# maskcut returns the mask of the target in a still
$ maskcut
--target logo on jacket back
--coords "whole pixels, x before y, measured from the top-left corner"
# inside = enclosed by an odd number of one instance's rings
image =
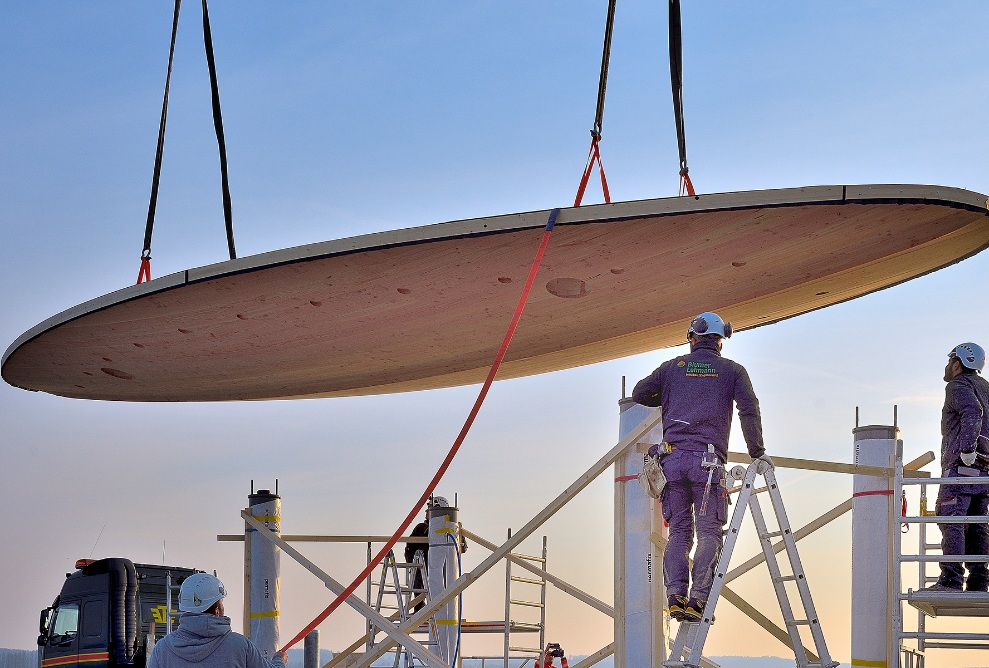
[[[718,377],[717,369],[711,363],[692,361],[686,361],[686,377]],[[684,361],[681,361],[677,366],[682,366]]]

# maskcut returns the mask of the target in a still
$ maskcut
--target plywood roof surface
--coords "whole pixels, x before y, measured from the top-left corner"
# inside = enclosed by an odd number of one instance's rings
[[[372,394],[435,388],[481,382],[491,364],[524,282],[548,215],[546,211],[448,223],[303,246],[181,272],[113,293],[66,311],[29,330],[10,346],[3,359],[3,379],[15,386],[71,397],[131,401],[212,401]],[[878,290],[951,264],[989,245],[985,195],[949,187],[899,186],[823,186],[617,203],[561,210],[533,290],[499,378],[518,377],[592,363],[681,343],[690,317],[703,310],[716,310],[741,329],[765,324]]]

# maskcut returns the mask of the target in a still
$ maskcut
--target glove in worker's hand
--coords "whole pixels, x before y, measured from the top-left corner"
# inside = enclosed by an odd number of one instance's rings
[[[963,463],[967,466],[972,466],[976,462],[977,456],[976,450],[971,452],[964,452],[960,453],[960,458]]]
[[[775,466],[771,458],[768,454],[764,453],[762,455],[756,458],[752,461],[758,461],[763,462],[766,466],[765,470],[770,469],[774,469]]]

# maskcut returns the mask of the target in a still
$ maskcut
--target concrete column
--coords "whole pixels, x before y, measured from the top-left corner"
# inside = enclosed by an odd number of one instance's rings
[[[429,525],[429,541],[427,575],[427,586],[430,599],[439,598],[442,592],[458,578],[457,560],[460,549],[460,540],[457,508],[453,507],[434,506],[428,511]],[[453,664],[453,657],[457,654],[459,609],[458,597],[454,597],[436,612],[433,621],[437,643],[436,650],[439,656],[448,664]],[[461,663],[458,655],[457,664]]]
[[[666,657],[666,635],[664,615],[665,595],[662,552],[651,541],[651,532],[662,533],[663,521],[660,503],[647,495],[636,480],[627,478],[642,473],[644,456],[633,447],[617,459],[615,465],[615,668],[660,668]],[[620,415],[619,438],[623,438],[654,410],[636,403],[627,397],[619,401]],[[661,423],[643,438],[643,442],[661,443],[663,439]]]
[[[894,667],[898,657],[889,653],[891,641],[891,616],[893,603],[890,532],[899,528],[889,526],[893,501],[893,483],[891,478],[855,474],[853,485],[852,534],[852,599],[851,622],[851,658],[853,665],[881,666]],[[871,425],[853,428],[854,464],[892,468],[898,430],[897,426]]]
[[[279,644],[280,626],[279,622],[280,576],[280,550],[267,539],[251,540],[250,565],[250,637],[267,659],[271,660]],[[276,534],[280,534],[280,496],[268,490],[259,490],[249,495],[249,507],[252,516]]]
[[[307,634],[304,640],[304,668],[320,668],[321,664],[320,658],[319,637],[319,630],[315,629]]]

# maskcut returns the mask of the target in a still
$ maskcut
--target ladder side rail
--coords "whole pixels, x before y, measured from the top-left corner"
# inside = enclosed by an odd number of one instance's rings
[[[919,541],[918,556],[924,558],[928,557],[927,528],[928,524],[922,523],[917,525]],[[927,587],[927,569],[925,560],[918,560],[918,590]],[[922,516],[927,514],[928,484],[920,485],[919,510]],[[926,614],[919,608],[916,613],[918,618],[917,625],[918,630],[923,635],[926,631]],[[921,635],[916,641],[918,653],[923,654],[927,648],[927,642],[925,637]]]
[[[400,568],[404,570],[406,574],[405,580],[407,581],[408,566],[404,563],[400,564],[392,551],[388,554],[391,558],[391,569],[392,583],[397,600],[397,604],[396,623],[400,626],[408,617],[408,607],[406,602],[411,595],[406,587],[402,586],[402,579],[398,572]],[[407,668],[412,668],[411,656],[407,648],[403,645],[398,645],[395,649],[393,668],[398,668],[403,665]]]
[[[820,662],[826,666],[833,662],[830,655],[806,576],[798,551],[795,538],[784,506],[774,470],[769,467],[765,472],[770,497],[791,567],[791,571],[795,578],[795,582]],[[771,540],[764,545],[764,550],[773,551]]]
[[[511,581],[511,577],[512,559],[506,559],[506,582],[504,624],[504,668],[509,668],[509,661],[511,642],[510,633],[511,635]],[[512,531],[510,527],[508,530],[508,539],[511,540]]]
[[[401,585],[400,577],[398,572],[399,568],[392,552],[392,557],[391,564],[392,568],[391,572],[393,585],[397,600],[397,604],[399,612],[399,620],[403,622],[408,618],[407,609],[405,602],[407,592]]]
[[[690,665],[700,665],[704,645],[712,623],[713,614],[725,583],[725,579],[732,554],[736,545],[744,515],[751,499],[755,498],[753,494],[754,482],[756,475],[756,466],[750,465],[742,480],[741,487],[727,531],[721,553],[717,562],[712,585],[701,621],[697,625],[696,638],[691,640],[690,655],[686,662]],[[681,623],[675,644],[679,642],[682,651],[691,624]],[[675,647],[670,659],[678,660],[681,655],[676,653]]]
[[[390,554],[382,561],[374,606],[371,607],[377,612],[381,612],[383,600],[383,594],[387,577],[387,566]],[[370,634],[367,647],[369,650],[373,645],[376,637],[379,630],[369,621],[370,629]]]
[[[540,587],[541,591],[540,623],[539,642],[538,646],[545,649],[546,643],[545,639],[546,617],[546,611],[547,583],[545,578],[541,578],[541,583]],[[548,555],[547,546],[547,537],[545,534],[542,539],[542,569],[548,570],[547,559]]]
[[[893,598],[892,600],[890,645],[887,650],[887,656],[891,660],[900,658],[900,649],[906,636],[904,627],[903,606],[903,594],[901,565],[903,561],[900,505],[904,493],[903,452],[903,442],[897,438],[895,445],[894,456],[893,496],[888,510],[889,514],[890,553],[888,559],[891,574]]]
[[[697,623],[680,622],[677,634],[670,648],[669,660],[663,663],[664,666],[685,666],[683,656],[690,627],[696,627]]]
[[[769,531],[757,496],[753,495],[749,500],[749,504],[754,522],[756,526],[760,545],[766,557],[765,561],[770,574],[775,594],[784,619],[784,626],[790,637],[791,645],[794,652],[797,666],[807,666],[810,661],[804,648],[786,588],[776,554],[772,548],[772,537]],[[789,552],[789,545],[785,545],[785,549]]]
[[[367,646],[368,651],[372,647],[375,635],[370,618],[365,618],[365,625],[369,640]],[[372,583],[371,576],[369,573],[366,583],[366,604],[371,608],[372,596]],[[372,544],[369,540],[366,545],[366,552],[367,564],[370,564],[372,559]]]

